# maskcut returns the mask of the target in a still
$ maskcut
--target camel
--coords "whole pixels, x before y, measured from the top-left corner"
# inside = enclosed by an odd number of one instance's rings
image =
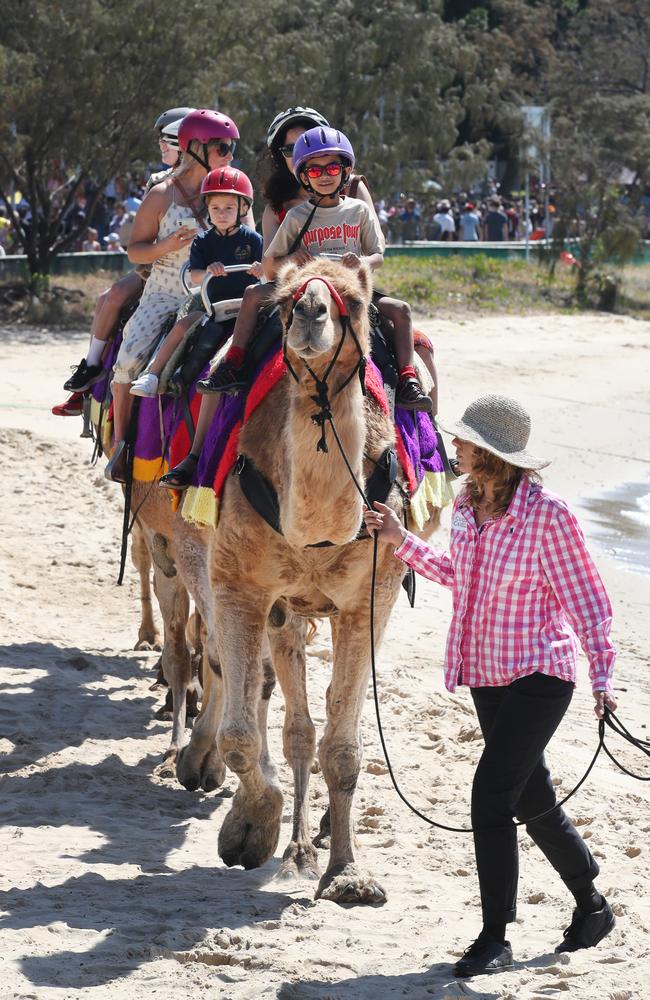
[[[306,696],[305,637],[306,618],[330,618],[335,656],[326,700],[327,722],[319,747],[319,763],[329,791],[331,837],[329,861],[315,895],[341,903],[382,903],[387,896],[378,881],[356,868],[350,811],[361,763],[360,719],[370,671],[369,604],[373,541],[366,537],[356,541],[362,522],[362,502],[329,430],[329,452],[315,450],[321,431],[313,424],[315,387],[304,361],[321,379],[343,335],[343,321],[331,288],[317,277],[327,278],[342,297],[363,355],[369,352],[370,273],[365,266],[354,269],[320,258],[300,268],[288,263],[279,276],[276,295],[282,317],[287,359],[298,380],[285,373],[241,430],[238,448],[274,486],[278,496],[282,534],[277,533],[248,505],[235,472],[229,476],[222,499],[218,525],[204,551],[210,569],[185,553],[193,528],[176,526],[174,544],[184,563],[184,574],[195,574],[192,588],[206,614],[210,663],[224,683],[213,684],[177,766],[178,777],[188,788],[217,783],[223,762],[239,777],[239,786],[219,834],[219,854],[227,865],[261,866],[273,855],[279,841],[282,796],[266,742],[266,714],[273,681],[262,651],[267,633],[274,666],[286,703],[283,737],[284,752],[294,774],[293,832],[279,872],[318,876],[317,852],[309,830],[308,781],[317,743]],[[390,419],[373,400],[364,397],[356,369],[360,354],[352,336],[346,335],[328,381],[331,412],[354,475],[362,483],[396,435]],[[380,640],[406,569],[383,543],[379,545],[374,634]],[[439,510],[429,507],[430,518],[422,534],[429,535],[439,523]],[[387,502],[402,512],[402,494],[394,486]],[[326,540],[333,545],[309,548]],[[296,303],[292,297],[305,285]]]

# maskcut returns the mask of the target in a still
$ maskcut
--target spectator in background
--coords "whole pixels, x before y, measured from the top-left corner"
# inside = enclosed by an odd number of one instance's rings
[[[126,212],[123,220],[119,228],[119,235],[120,241],[123,246],[128,247],[135,219],[135,212]]]
[[[107,236],[106,251],[109,252],[125,252],[120,240],[120,235],[116,232],[112,232]]]
[[[519,217],[514,204],[508,203],[504,205],[504,209],[508,222],[508,239],[515,241],[518,237]]]
[[[89,227],[86,231],[86,237],[82,244],[82,252],[101,252],[101,246],[98,240],[98,233],[95,228]]]
[[[462,240],[466,242],[472,242],[480,240],[480,233],[481,219],[473,203],[468,200],[463,207],[462,213],[460,217],[460,235]]]
[[[419,239],[421,215],[414,198],[407,198],[404,209],[398,217],[400,223],[402,228],[402,236],[403,240],[414,240]]]
[[[119,232],[121,226],[125,219],[127,212],[124,202],[120,200],[115,205],[113,214],[110,220],[109,227],[111,233]]]
[[[438,204],[436,213],[433,218],[434,232],[438,234],[433,238],[443,241],[448,241],[454,239],[456,227],[450,203],[446,198]]]
[[[138,197],[133,194],[129,194],[124,202],[127,212],[135,214],[142,203],[142,199]]]
[[[485,241],[494,242],[506,241],[508,237],[508,220],[506,215],[501,209],[501,204],[499,199],[491,199],[488,203],[488,210],[483,221],[483,238]]]

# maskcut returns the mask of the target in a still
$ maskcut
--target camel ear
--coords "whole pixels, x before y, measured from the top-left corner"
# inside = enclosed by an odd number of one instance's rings
[[[372,295],[373,284],[371,268],[366,262],[362,262],[358,269],[358,275],[359,283],[363,294],[369,302]]]
[[[276,281],[277,295],[278,299],[284,297],[288,292],[288,288],[296,277],[300,269],[298,265],[291,261],[288,261],[280,267],[277,274]]]

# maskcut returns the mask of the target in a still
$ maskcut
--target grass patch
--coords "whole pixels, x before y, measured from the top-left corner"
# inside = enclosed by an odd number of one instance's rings
[[[377,277],[377,284],[382,290],[410,303],[415,310],[429,315],[502,313],[523,314],[538,312],[576,312],[579,308],[573,298],[574,276],[571,270],[560,262],[552,278],[545,265],[514,259],[502,259],[479,255],[465,256],[455,255],[448,257],[387,257]],[[650,265],[630,266],[623,271],[622,289],[615,311],[650,320]]]
[[[541,312],[578,312],[579,308],[573,298],[574,274],[560,262],[552,279],[544,265],[520,260],[491,258],[486,255],[456,256],[450,257],[388,257],[376,277],[380,290],[406,301],[418,312],[430,315],[458,315],[495,313],[522,314]],[[99,271],[88,275],[60,275],[53,279],[51,289],[36,300],[30,297],[26,286],[19,282],[0,284],[0,321],[61,328],[87,327],[92,319],[97,297],[119,277],[113,272]],[[650,320],[650,265],[629,266],[622,273],[622,287],[617,302],[616,312]]]

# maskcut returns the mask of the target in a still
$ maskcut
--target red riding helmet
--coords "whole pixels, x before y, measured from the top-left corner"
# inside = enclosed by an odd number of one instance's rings
[[[201,194],[205,196],[209,194],[231,194],[242,198],[250,208],[254,198],[252,183],[246,174],[236,168],[224,167],[212,171],[206,175],[201,186]]]
[[[228,117],[218,112],[206,109],[199,109],[191,112],[183,118],[179,129],[178,138],[180,149],[184,152],[188,151],[189,144],[193,139],[204,145],[213,139],[235,140],[239,139],[239,132],[234,122]]]

